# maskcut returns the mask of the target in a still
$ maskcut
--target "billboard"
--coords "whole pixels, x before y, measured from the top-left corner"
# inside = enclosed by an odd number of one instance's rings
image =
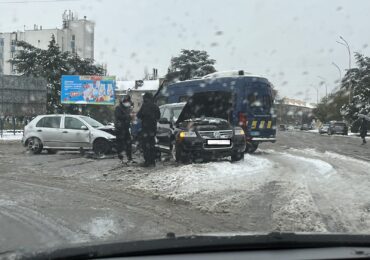
[[[69,75],[62,75],[61,96],[61,104],[85,104],[108,105],[115,105],[115,91],[116,83],[115,76],[91,76]]]

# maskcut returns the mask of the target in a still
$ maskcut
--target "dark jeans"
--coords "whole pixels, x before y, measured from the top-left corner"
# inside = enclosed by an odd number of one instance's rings
[[[130,134],[127,130],[127,132],[122,132],[118,134],[117,134],[116,138],[117,146],[117,153],[119,154],[124,150],[126,151],[126,155],[128,160],[132,160],[132,139]]]
[[[155,150],[155,137],[156,133],[154,132],[142,132],[141,135],[142,141],[142,145],[145,163],[150,164],[155,164],[156,151]]]

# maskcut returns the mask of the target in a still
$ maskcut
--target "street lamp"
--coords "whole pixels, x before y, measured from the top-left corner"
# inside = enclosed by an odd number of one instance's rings
[[[339,78],[341,82],[342,76],[341,69],[340,68],[336,63],[332,62],[332,65],[336,67],[337,68],[339,73]]]
[[[328,96],[327,88],[326,79],[320,76],[316,76],[322,80],[323,81],[319,84],[324,85],[325,85],[326,93],[326,99]]]
[[[319,88],[314,86],[311,84],[310,85],[311,87],[316,90],[317,98],[317,105],[319,102]]]
[[[342,45],[346,47],[348,52],[349,59],[348,70],[349,72],[351,69],[351,52],[350,47],[347,41],[341,36],[339,37],[342,42],[338,41],[336,41],[337,43]],[[352,90],[351,81],[349,78],[349,104],[351,101],[351,92]]]

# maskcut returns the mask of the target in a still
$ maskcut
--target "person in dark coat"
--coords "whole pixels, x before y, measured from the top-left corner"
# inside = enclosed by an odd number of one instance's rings
[[[143,97],[143,104],[136,116],[141,120],[142,127],[141,125],[141,131],[142,145],[144,156],[145,163],[142,166],[147,167],[155,166],[155,159],[156,155],[155,146],[155,139],[157,128],[157,122],[160,117],[160,111],[158,106],[154,102],[154,96],[150,93],[145,93]]]
[[[114,112],[115,120],[114,124],[115,124],[116,133],[117,151],[118,157],[122,162],[123,158],[122,151],[125,149],[128,162],[132,162],[132,140],[130,132],[131,120],[131,107],[132,105],[130,95],[126,95],[120,100],[120,104],[116,107]]]
[[[365,138],[367,134],[367,127],[368,123],[366,119],[364,118],[363,117],[360,127],[360,137],[361,137],[363,141],[362,145],[366,144],[366,140]]]

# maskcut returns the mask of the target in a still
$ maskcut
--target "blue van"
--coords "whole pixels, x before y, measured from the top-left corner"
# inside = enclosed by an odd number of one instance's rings
[[[200,79],[189,80],[175,83],[160,88],[155,96],[157,105],[159,105],[183,102],[190,102],[195,109],[201,109],[205,116],[222,118],[228,120],[232,125],[242,127],[246,135],[247,146],[246,152],[253,153],[261,142],[276,142],[276,118],[273,108],[273,90],[270,82],[265,78],[259,76],[249,75],[245,75],[244,71],[238,71],[227,75],[215,73],[206,76]]]

